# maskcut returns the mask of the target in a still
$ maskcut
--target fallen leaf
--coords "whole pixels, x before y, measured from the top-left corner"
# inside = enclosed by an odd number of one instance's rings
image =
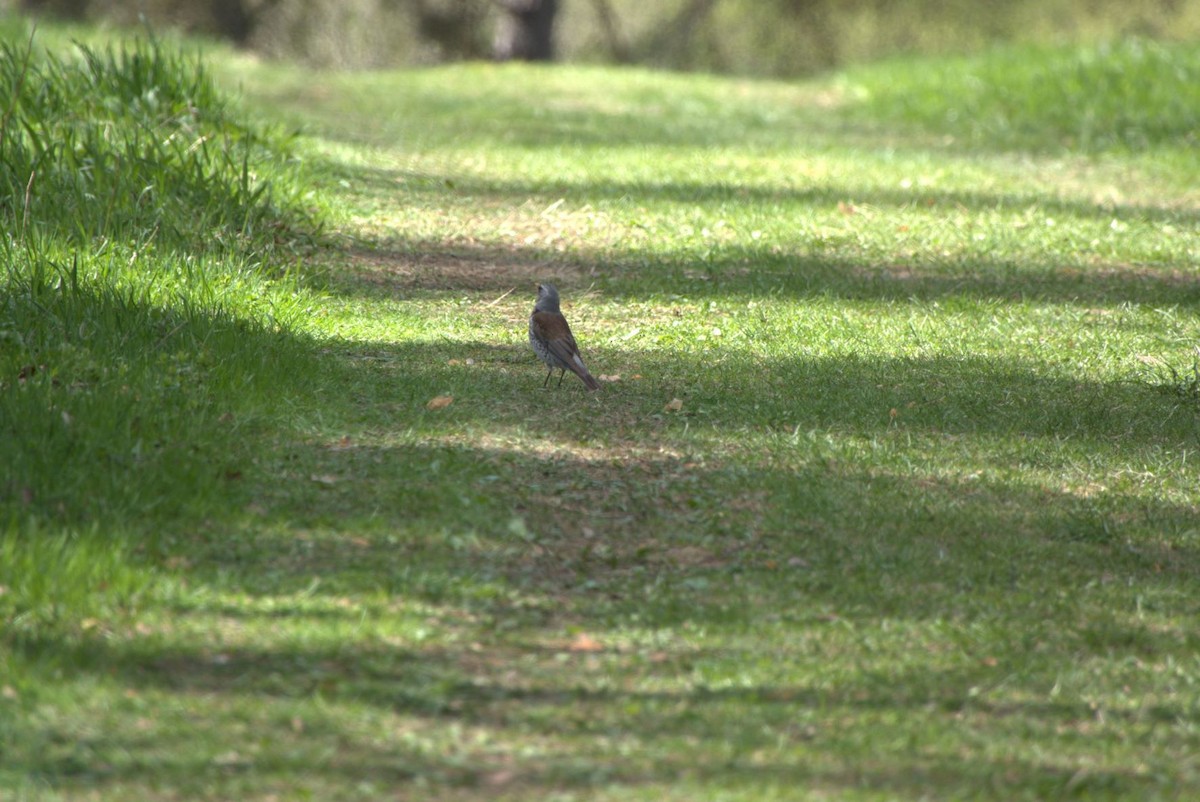
[[[436,410],[445,408],[452,404],[454,400],[454,396],[440,395],[429,400],[426,405],[426,408],[430,410]]]
[[[491,787],[500,787],[512,783],[517,776],[515,772],[511,770],[503,769],[491,773],[484,776],[484,780],[485,784]]]
[[[621,380],[620,374],[605,375],[601,375],[597,376],[598,380],[606,382],[616,382]]]
[[[585,633],[579,633],[575,638],[568,646],[568,650],[572,652],[584,652],[589,653],[603,651],[604,647],[601,643]]]
[[[327,486],[332,486],[339,482],[339,477],[330,474],[318,475],[315,474],[310,476],[310,481]]]
[[[683,403],[681,399],[677,398],[674,398],[664,406],[664,412],[677,412],[683,409]]]
[[[212,764],[218,767],[231,769],[248,767],[252,765],[253,761],[243,756],[235,750],[231,750],[220,755],[215,756],[212,760]]]

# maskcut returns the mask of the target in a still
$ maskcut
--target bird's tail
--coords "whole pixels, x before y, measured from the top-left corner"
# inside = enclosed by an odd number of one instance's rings
[[[580,359],[576,356],[572,364],[569,365],[570,369],[583,381],[588,390],[594,391],[599,389],[600,385],[596,379],[591,375]]]

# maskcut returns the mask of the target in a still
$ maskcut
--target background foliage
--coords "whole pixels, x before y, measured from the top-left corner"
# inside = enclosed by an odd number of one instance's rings
[[[766,75],[798,75],[896,55],[965,53],[999,41],[1033,43],[1095,42],[1129,35],[1183,41],[1200,35],[1200,5],[1169,0],[1010,0],[982,4],[968,0],[565,0],[559,22],[560,55],[565,61],[631,61],[660,67]],[[178,26],[186,31],[221,36],[271,57],[298,58],[320,66],[372,68],[487,57],[495,11],[487,0],[144,0],[4,0],[0,8],[35,8],[84,19],[132,23],[144,19],[157,26]]]

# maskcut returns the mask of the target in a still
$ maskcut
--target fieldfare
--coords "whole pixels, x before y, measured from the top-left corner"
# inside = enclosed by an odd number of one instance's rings
[[[554,369],[561,369],[559,387],[567,369],[576,374],[590,391],[599,389],[599,384],[585,367],[567,321],[560,311],[560,301],[557,289],[552,284],[539,284],[537,301],[529,321],[529,339],[534,352],[550,369],[543,383],[545,387]]]

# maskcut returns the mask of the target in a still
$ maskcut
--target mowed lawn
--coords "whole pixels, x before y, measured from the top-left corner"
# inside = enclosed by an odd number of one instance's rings
[[[247,113],[302,129],[295,154],[329,225],[318,248],[271,252],[213,292],[241,336],[193,339],[165,357],[163,370],[195,404],[165,438],[181,480],[161,483],[129,463],[64,449],[64,472],[97,495],[81,499],[49,469],[0,487],[9,527],[0,556],[10,564],[0,608],[0,798],[36,800],[758,800],[1200,799],[1200,171],[1190,107],[1166,93],[1121,116],[1123,83],[1106,80],[1105,62],[1190,96],[1200,71],[1191,50],[1141,44],[1106,61],[1075,51],[1004,51],[963,61],[883,64],[810,81],[778,82],[593,67],[464,65],[400,72],[324,74],[212,51],[209,67]],[[571,376],[547,389],[525,334],[537,282],[555,282],[598,393]],[[145,303],[181,326],[189,326],[189,280]],[[146,418],[179,412],[174,391],[155,396],[110,388]],[[57,401],[46,408],[47,430],[82,422]],[[0,393],[31,392],[31,375],[0,375]],[[254,370],[235,360],[246,348],[266,355]],[[0,347],[19,341],[0,321]],[[66,376],[47,399],[76,387]]]

